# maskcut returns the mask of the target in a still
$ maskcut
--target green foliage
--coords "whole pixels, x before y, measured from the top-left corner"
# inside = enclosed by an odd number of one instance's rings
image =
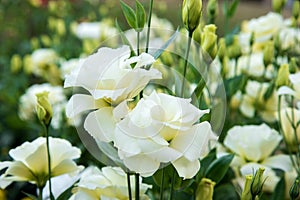
[[[282,176],[280,180],[277,184],[275,188],[275,191],[277,191],[273,193],[271,197],[271,200],[280,200],[285,199],[285,197],[286,185],[284,176]]]

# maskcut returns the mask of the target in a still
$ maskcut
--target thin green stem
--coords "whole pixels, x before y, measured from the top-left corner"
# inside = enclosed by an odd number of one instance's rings
[[[140,33],[138,30],[137,35],[137,55],[139,55],[140,54],[139,49],[140,37]]]
[[[132,200],[131,183],[130,180],[130,174],[131,173],[127,172],[127,179],[128,193],[129,200]]]
[[[135,200],[139,200],[140,198],[140,193],[139,195],[140,190],[139,185],[139,175],[137,172],[135,175]]]
[[[170,193],[169,200],[172,200],[173,198],[174,193],[174,189],[175,175],[175,169],[173,169],[172,176],[171,184]]]
[[[38,200],[42,200],[43,192],[43,187],[38,187]]]
[[[151,22],[152,14],[153,4],[153,0],[150,0],[149,14],[148,18],[148,22],[147,27],[148,25],[147,33],[146,44],[146,48],[145,52],[148,53],[149,49],[150,32]]]
[[[50,151],[49,136],[49,126],[45,125],[44,128],[45,126],[46,140],[47,155],[48,163],[48,175],[49,189],[50,199],[54,199],[52,191],[51,176],[51,158]]]
[[[189,54],[191,43],[193,32],[194,31],[189,31],[188,40],[186,53],[185,58],[185,60],[183,74],[183,78],[181,92],[180,97],[183,97],[184,96],[185,80],[187,70],[188,60]]]
[[[163,200],[164,188],[164,180],[165,172],[165,168],[163,168],[162,171],[161,181],[160,196],[160,200]]]

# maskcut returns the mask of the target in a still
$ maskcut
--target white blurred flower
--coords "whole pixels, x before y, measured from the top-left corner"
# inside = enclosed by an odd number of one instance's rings
[[[300,118],[300,110],[293,108],[285,108],[280,110],[280,122],[284,136],[286,143],[287,141],[288,148],[294,152],[296,152],[298,149],[298,145],[300,141],[300,128],[299,124]],[[295,130],[294,128],[295,126]],[[297,136],[297,140],[296,138]]]
[[[264,189],[267,191],[273,191],[276,185],[279,180],[275,173],[272,169],[280,169],[287,172],[292,170],[292,165],[289,156],[281,154],[273,155],[272,154],[279,144],[282,139],[282,137],[276,130],[272,129],[265,124],[255,125],[235,126],[229,130],[226,137],[224,141],[224,146],[228,148],[231,152],[236,153],[231,165],[236,170],[238,175],[239,174],[243,177],[248,174],[253,174],[254,171],[260,167],[265,168],[265,176],[268,177],[266,180]],[[221,152],[220,151],[219,155],[223,155],[227,153]]]
[[[103,167],[101,171],[95,167],[89,167],[82,173],[81,178],[79,182],[76,187],[72,190],[73,194],[70,199],[71,200],[81,199],[90,200],[94,200],[105,199],[109,200],[124,199],[128,199],[128,192],[127,177],[125,172],[121,168],[117,167]],[[145,184],[140,179],[140,191],[141,199],[144,200],[149,199],[145,194],[146,190],[152,186]],[[135,177],[131,176],[131,190],[134,198],[135,195],[134,178]]]
[[[79,23],[76,27],[74,31],[76,36],[81,39],[99,39],[103,38],[110,37],[117,34],[118,32],[115,28],[104,21],[105,22],[85,22]]]
[[[277,112],[277,107],[278,101],[277,96],[275,91],[272,93],[270,97],[266,100],[264,99],[264,95],[270,85],[270,84],[265,82],[261,83],[256,81],[248,80],[245,90],[246,90],[246,94],[242,97],[242,101],[240,105],[240,110],[244,116],[249,117],[249,118],[254,117],[256,112],[266,121],[268,122],[272,122],[276,120]]]
[[[296,52],[300,53],[300,49],[299,45],[300,41],[300,32],[299,28],[291,28],[287,27],[287,28],[282,29],[279,34],[279,37],[280,43],[282,50],[292,50],[294,47],[296,51]]]
[[[294,96],[297,100],[300,100],[300,72],[297,72],[297,73],[289,75],[289,79],[291,83],[291,87],[285,86],[280,87],[278,91],[278,95],[290,95]]]
[[[61,68],[60,66],[61,74],[61,78],[64,80],[67,75],[71,74],[72,71],[76,68],[77,68],[78,64],[79,66],[80,64],[81,59],[77,58],[75,58],[65,61],[61,62]]]
[[[0,170],[7,168],[3,174],[0,179],[0,186],[4,182],[9,183],[15,181],[27,181],[31,182],[35,184],[39,187],[44,187],[48,179],[48,164],[46,142],[46,138],[40,137],[31,142],[25,142],[20,146],[10,150],[9,155],[15,160],[9,161],[0,162]],[[63,174],[67,174],[74,173],[80,170],[82,170],[82,166],[77,166],[73,159],[76,159],[80,157],[81,151],[77,147],[73,147],[68,141],[63,139],[55,138],[50,137],[49,139],[51,162],[51,177],[55,177]]]
[[[250,75],[257,77],[261,77],[264,74],[265,68],[263,61],[263,52],[257,52],[259,53],[254,53],[249,56],[249,55],[242,56],[238,58],[237,66],[238,70],[238,71],[242,72],[243,71]]]
[[[51,126],[54,128],[59,128],[62,118],[65,107],[66,102],[66,98],[64,94],[63,89],[61,86],[52,86],[48,83],[43,83],[45,84],[36,84],[31,86],[27,89],[26,93],[21,96],[19,102],[20,102],[19,109],[19,113],[18,111],[19,117],[23,120],[31,120],[35,118],[37,101],[36,94],[41,92],[48,91],[49,92],[49,96],[48,96],[50,104],[52,105],[53,111],[53,117],[51,122]]]
[[[58,55],[56,53],[53,49],[49,49],[45,48],[46,49],[38,49],[34,51],[31,55],[31,65],[32,73],[38,76],[43,76],[45,72],[49,66],[50,65],[56,64],[56,63],[59,59]]]
[[[191,178],[197,173],[200,168],[199,158],[203,155],[213,134],[209,122],[197,123],[200,117],[209,111],[207,110],[200,110],[191,104],[189,99],[184,99],[161,93],[158,94],[154,91],[151,95],[140,100],[134,109],[125,116],[125,118],[118,122],[116,126],[114,143],[117,148],[120,157],[128,168],[144,176],[149,176],[153,174],[159,169],[160,163],[167,163],[171,162],[177,171],[180,177]]]

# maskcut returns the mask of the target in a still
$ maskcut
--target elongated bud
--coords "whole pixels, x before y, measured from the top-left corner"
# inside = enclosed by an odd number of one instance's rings
[[[241,49],[238,38],[237,36],[234,36],[233,40],[233,44],[231,45],[227,48],[228,56],[230,58],[235,58],[235,59],[239,57],[240,56],[242,52],[241,53]]]
[[[209,24],[211,25],[206,25],[204,28],[204,30],[201,36],[201,48],[210,55],[211,58],[214,59],[217,53],[217,40],[216,29],[217,27],[213,24]]]
[[[289,67],[290,73],[295,73],[297,71],[298,67],[297,66],[297,62],[295,57],[292,57],[289,63]]]
[[[272,0],[272,5],[273,11],[278,12],[276,13],[281,13],[281,12],[284,7],[286,3],[286,0]]]
[[[251,193],[253,197],[260,196],[260,195],[262,192],[262,190],[264,182],[263,178],[263,174],[265,170],[264,168],[259,168],[256,172],[252,180],[251,187]]]
[[[251,185],[253,177],[252,175],[246,175],[245,177],[246,179],[244,187],[241,198],[241,200],[252,200],[251,187]]]
[[[218,4],[217,0],[209,0],[207,7],[207,11],[208,19],[209,24],[214,24],[215,22],[215,20],[218,14]]]
[[[279,69],[278,74],[276,81],[276,87],[279,87],[284,85],[288,85],[289,83],[289,73],[290,75],[289,69],[289,65],[286,63],[285,63],[281,65]]]
[[[292,200],[296,199],[299,195],[300,191],[299,193],[299,187],[300,187],[299,183],[299,179],[297,177],[293,184],[291,188],[290,189],[289,194]]]
[[[193,32],[198,26],[200,23],[201,16],[202,12],[202,0],[184,0],[183,2],[182,13],[182,17],[185,27],[189,32]]]
[[[296,21],[297,21],[298,18],[300,13],[300,1],[298,0],[294,0],[292,11],[293,16]]]
[[[12,56],[10,65],[11,67],[11,71],[14,73],[16,73],[20,71],[22,67],[22,58],[20,57],[21,56],[16,54]]]
[[[219,46],[218,44],[219,48],[218,51],[218,55],[221,61],[222,59],[223,61],[224,56],[225,58],[226,52],[226,45],[225,38],[221,38],[219,41]]]
[[[36,94],[37,99],[37,103],[36,110],[38,118],[41,122],[47,126],[49,126],[50,123],[52,118],[53,114],[52,108],[48,98],[49,92],[45,91],[44,92]]]
[[[263,53],[264,55],[263,54],[263,59],[265,67],[266,67],[270,64],[271,64],[274,57],[274,42],[270,41],[266,43]]]
[[[196,194],[196,200],[212,200],[213,198],[214,187],[216,183],[211,180],[206,178],[202,178],[198,186]]]

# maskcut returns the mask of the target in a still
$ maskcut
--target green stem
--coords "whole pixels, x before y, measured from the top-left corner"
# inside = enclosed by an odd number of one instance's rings
[[[130,181],[130,174],[131,173],[127,172],[127,179],[128,193],[129,200],[132,200],[131,184]]]
[[[148,53],[149,49],[147,48],[149,48],[150,32],[151,22],[152,14],[153,4],[153,0],[150,0],[149,15],[148,19],[148,23],[147,27],[148,25],[147,33],[146,44],[146,48],[145,52]]]
[[[140,193],[139,195],[140,190],[139,185],[139,175],[137,172],[135,175],[135,200],[139,200],[140,198]]]
[[[172,176],[171,186],[170,191],[170,195],[169,200],[172,200],[173,199],[174,189],[175,175],[175,169],[173,169]]]
[[[42,200],[43,192],[43,187],[38,187],[38,200]]]
[[[140,53],[139,50],[140,36],[140,32],[137,32],[137,55],[139,56]]]
[[[183,97],[184,96],[185,80],[187,70],[188,60],[189,54],[191,43],[193,32],[194,31],[189,31],[188,40],[186,53],[185,58],[185,60],[183,74],[183,78],[181,92],[180,97]]]
[[[45,126],[46,138],[46,145],[47,151],[48,167],[48,174],[49,190],[50,198],[51,200],[54,199],[52,191],[51,176],[51,159],[50,152],[49,137],[49,126],[45,125],[44,128]]]
[[[164,180],[165,172],[165,168],[163,168],[162,171],[161,181],[160,196],[160,200],[163,200],[164,188]]]

